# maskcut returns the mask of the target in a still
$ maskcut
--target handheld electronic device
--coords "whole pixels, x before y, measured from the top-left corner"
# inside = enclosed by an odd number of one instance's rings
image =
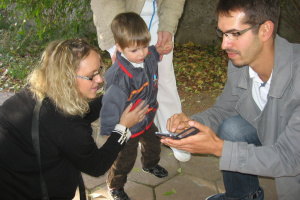
[[[169,137],[175,139],[180,139],[185,138],[189,136],[194,135],[199,132],[200,132],[197,128],[193,127],[191,127],[187,129],[178,134],[174,133],[164,133],[156,132],[155,134],[160,136]]]

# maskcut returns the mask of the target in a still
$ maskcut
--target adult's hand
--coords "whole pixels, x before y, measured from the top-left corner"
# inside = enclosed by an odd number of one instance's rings
[[[175,140],[170,138],[164,137],[166,138],[161,139],[161,142],[167,145],[175,148],[193,153],[208,154],[213,154],[217,156],[221,156],[222,154],[223,147],[224,141],[217,137],[215,133],[210,128],[195,121],[190,121],[187,123],[191,126],[198,128],[200,132],[196,134],[180,140]]]
[[[128,128],[129,128],[133,126],[139,122],[140,122],[144,119],[149,106],[147,105],[143,108],[145,101],[142,101],[138,106],[131,111],[130,111],[133,105],[132,104],[132,103],[124,110],[122,115],[121,116],[119,124],[120,124]]]
[[[191,119],[184,114],[185,113],[181,113],[179,114],[175,114],[168,119],[167,124],[167,130],[173,133],[177,133],[181,132],[185,129],[190,127],[190,125],[188,123]]]
[[[171,33],[167,31],[161,31],[159,32],[158,33],[158,40],[156,45],[154,46],[164,46],[166,43],[171,41],[172,43],[172,37],[173,37]]]
[[[111,57],[112,63],[112,64],[116,61],[117,57],[117,50],[116,45],[115,45],[110,48],[106,50],[109,52],[109,53]]]
[[[161,55],[160,54],[160,59],[162,59],[163,55],[167,54],[171,52],[173,48],[173,44],[172,40],[173,36],[170,32],[166,31],[162,31],[158,32],[158,40],[156,45],[157,50]]]
[[[117,54],[117,50],[115,50],[111,57],[112,63],[113,65],[116,60],[117,58],[116,52]]]

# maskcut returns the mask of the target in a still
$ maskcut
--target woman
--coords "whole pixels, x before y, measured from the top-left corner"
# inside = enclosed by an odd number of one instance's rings
[[[81,39],[72,39],[63,41],[57,41],[50,43],[44,52],[38,67],[29,75],[29,85],[6,101],[0,108],[0,191],[1,199],[41,199],[41,187],[39,169],[36,155],[33,148],[31,133],[31,126],[34,107],[37,101],[43,101],[39,114],[39,131],[42,173],[44,177],[50,199],[73,199],[78,183],[78,170],[93,176],[103,175],[110,167],[125,143],[121,138],[129,138],[131,133],[126,130],[140,121],[144,118],[147,106],[140,105],[130,112],[131,105],[124,111],[119,123],[104,145],[99,150],[92,137],[91,123],[98,118],[101,107],[101,96],[92,101],[89,100],[96,97],[99,83],[104,83],[101,74],[101,60],[96,48]]]

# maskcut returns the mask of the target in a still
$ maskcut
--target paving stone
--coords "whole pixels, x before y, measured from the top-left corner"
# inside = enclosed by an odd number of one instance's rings
[[[225,193],[225,189],[223,181],[223,178],[222,180],[216,181],[217,189],[218,190],[217,193]]]
[[[278,200],[278,196],[277,195],[275,182],[274,178],[263,177],[259,177],[259,181],[261,186],[262,186],[264,190],[264,194],[265,200]]]
[[[222,173],[219,169],[219,158],[218,158],[214,156],[206,155],[202,155],[192,154],[191,160],[187,162],[181,163],[182,168],[184,173],[190,174],[200,178],[204,178],[205,179],[214,181],[218,180],[222,177]]]
[[[124,189],[126,193],[127,193],[131,200],[139,200],[143,199],[148,200],[154,200],[154,195],[153,188],[140,184],[130,181],[128,181],[125,186]],[[111,199],[107,191],[107,189],[106,185],[105,185],[98,187],[96,190],[91,193],[90,194],[91,199],[94,200],[98,200]]]
[[[192,176],[187,174],[182,174],[184,175],[178,175],[175,177],[167,181],[155,188],[156,200],[192,200],[196,199],[199,200],[216,193],[216,187],[213,181],[210,181]],[[170,193],[173,190],[177,192],[170,195],[166,195],[166,193]]]
[[[107,172],[105,175],[97,177],[93,177],[86,174],[82,173],[82,175],[86,189],[91,190],[93,190],[93,188],[97,187],[103,184],[106,184],[106,176]]]
[[[1,106],[4,102],[5,101],[10,97],[14,95],[14,93],[10,92],[0,92],[0,104]]]
[[[179,162],[175,159],[173,155],[169,155],[173,152],[172,151],[171,149],[166,147],[163,145],[161,145],[161,150],[162,150],[160,155],[161,159],[159,163],[159,164],[167,170],[169,174],[168,177],[164,178],[158,178],[151,174],[145,173],[142,169],[142,165],[140,160],[141,156],[141,152],[138,148],[138,153],[136,163],[135,161],[134,169],[129,173],[128,178],[130,180],[134,182],[141,183],[145,185],[155,186],[177,175],[179,171],[177,171],[180,167]]]
[[[104,200],[108,199],[109,200],[110,198],[107,191],[107,187],[106,184],[103,184],[95,188],[94,189],[94,190],[89,193],[89,198],[92,200]]]
[[[154,189],[151,187],[141,184],[136,183],[131,181],[128,181],[125,186],[124,188],[126,192],[130,198],[132,200],[155,200],[154,195]]]

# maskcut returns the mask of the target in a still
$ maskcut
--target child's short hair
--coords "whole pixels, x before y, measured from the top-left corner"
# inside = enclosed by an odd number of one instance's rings
[[[117,44],[123,49],[134,45],[140,46],[144,45],[148,45],[151,38],[150,33],[146,24],[142,18],[137,14],[133,12],[128,12],[124,13],[121,13],[116,16],[112,22],[111,27],[112,32],[114,36],[115,42]]]

